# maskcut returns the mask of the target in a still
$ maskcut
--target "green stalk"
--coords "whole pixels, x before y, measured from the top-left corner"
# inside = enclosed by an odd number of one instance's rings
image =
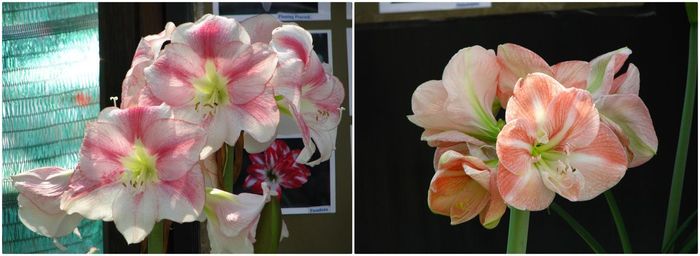
[[[233,193],[234,180],[233,175],[234,177],[234,151],[233,147],[225,143],[221,150],[224,150],[225,158],[224,166],[223,171],[224,171],[223,178],[223,189],[228,192]]]
[[[567,222],[572,229],[587,243],[594,253],[605,253],[605,251],[598,241],[580,224],[570,215],[562,208],[558,205],[556,203],[552,203],[549,208],[562,217],[563,220]]]
[[[674,245],[681,235],[690,225],[690,224],[697,215],[698,211],[696,210],[691,216],[687,218],[684,222],[678,229],[675,233],[670,240],[662,250],[661,252],[664,253],[669,253],[671,249],[671,246]]]
[[[611,190],[607,190],[604,194],[610,209],[613,218],[618,232],[624,253],[632,253],[632,249],[628,234],[625,226],[623,218],[615,199],[613,194]]]
[[[147,239],[148,245],[148,254],[161,254],[166,252],[163,246],[164,238],[164,230],[162,221],[158,221],[154,226],[152,230]]]
[[[279,243],[281,234],[282,225],[281,210],[280,203],[277,196],[272,196],[267,204],[266,203],[261,213],[259,222],[256,231],[256,241],[254,245],[254,253],[277,253]]]
[[[679,137],[677,147],[668,206],[667,209],[662,248],[666,246],[677,228],[681,196],[686,165],[688,144],[692,126],[696,88],[697,70],[697,3],[685,5],[687,10],[690,22],[690,34],[688,56],[688,65],[686,82],[686,86]]]
[[[693,231],[693,232],[689,239],[686,241],[684,245],[679,252],[682,253],[690,253],[691,250],[697,246],[698,240],[698,233],[697,229]]]
[[[509,228],[507,247],[507,253],[526,253],[528,231],[529,225],[529,218],[530,212],[520,210],[510,207]]]

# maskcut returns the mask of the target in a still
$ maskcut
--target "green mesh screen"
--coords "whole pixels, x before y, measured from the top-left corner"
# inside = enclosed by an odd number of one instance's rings
[[[78,161],[78,153],[84,132],[86,122],[95,119],[99,111],[99,60],[97,3],[2,3],[2,144],[3,188],[2,227],[3,253],[39,253],[63,252],[56,248],[51,239],[36,235],[19,222],[17,215],[17,192],[11,184],[10,176],[25,171],[44,166],[57,166],[73,169]],[[102,222],[84,220],[79,227],[83,239],[71,234],[58,240],[73,253],[85,253],[93,247],[102,252]]]

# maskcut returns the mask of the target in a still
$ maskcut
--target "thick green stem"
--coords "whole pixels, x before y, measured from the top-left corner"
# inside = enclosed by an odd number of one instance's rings
[[[233,188],[235,180],[234,179],[234,148],[227,144],[223,144],[225,145],[220,149],[224,151],[225,159],[223,171],[223,190],[228,192],[233,193]]]
[[[692,125],[696,89],[697,69],[697,20],[693,20],[692,16],[697,17],[697,4],[693,4],[692,7],[688,6],[687,9],[691,18],[688,57],[688,64],[684,104],[682,114],[679,137],[677,147],[671,186],[663,239],[662,248],[666,247],[667,244],[675,232],[678,222],[680,203],[686,166],[687,152]]]
[[[280,203],[277,196],[272,196],[269,203],[266,203],[261,213],[259,222],[256,231],[256,241],[254,245],[254,249],[255,253],[277,253],[279,243],[281,234],[282,225],[281,210]]]
[[[632,248],[623,218],[615,199],[613,194],[611,190],[607,190],[604,194],[610,209],[613,218],[618,232],[624,253],[632,253]]]
[[[549,208],[562,217],[563,220],[567,222],[572,229],[587,243],[594,253],[605,253],[605,251],[598,241],[580,224],[570,215],[562,208],[555,203],[552,203]]]
[[[160,254],[165,253],[164,242],[164,234],[163,221],[158,221],[154,226],[152,230],[147,239],[148,243],[148,254]]]
[[[509,228],[507,248],[507,253],[526,253],[528,231],[529,225],[529,218],[530,212],[520,210],[510,207],[510,211]]]

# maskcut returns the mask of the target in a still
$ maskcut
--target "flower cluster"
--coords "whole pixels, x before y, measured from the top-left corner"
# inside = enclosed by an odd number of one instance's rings
[[[151,231],[156,222],[165,219],[180,223],[206,219],[213,252],[252,252],[256,228],[262,207],[271,197],[270,189],[277,189],[278,184],[258,183],[262,195],[244,193],[237,195],[207,186],[215,183],[210,156],[225,143],[233,145],[244,136],[245,149],[252,154],[263,151],[274,141],[281,113],[289,115],[295,120],[304,138],[304,150],[295,153],[290,165],[317,164],[328,159],[334,147],[344,93],[342,83],[324,67],[313,50],[310,32],[296,25],[283,24],[270,15],[256,16],[240,23],[233,19],[210,15],[206,15],[197,21],[176,26],[169,22],[161,33],[144,37],[139,44],[122,86],[121,108],[112,107],[102,110],[96,122],[88,123],[80,152],[80,161],[74,170],[51,167],[36,169],[11,177],[19,193],[19,219],[31,230],[47,237],[60,237],[74,231],[82,218],[113,222],[129,244],[141,242]],[[321,158],[312,160],[317,147]]]
[[[425,129],[421,137],[432,147],[436,147],[434,165],[435,171],[428,193],[428,205],[434,213],[449,216],[453,225],[465,222],[479,214],[483,227],[495,228],[508,205],[521,210],[539,211],[547,208],[557,194],[571,201],[590,200],[618,183],[628,168],[641,165],[655,155],[658,143],[649,111],[638,95],[640,79],[638,68],[631,63],[625,73],[616,77],[631,52],[627,47],[600,56],[590,61],[565,61],[552,66],[532,51],[514,44],[499,45],[496,53],[478,46],[464,48],[454,55],[445,68],[441,80],[428,81],[419,86],[413,94],[412,103],[413,114],[407,119]],[[505,109],[504,119],[498,116]]]

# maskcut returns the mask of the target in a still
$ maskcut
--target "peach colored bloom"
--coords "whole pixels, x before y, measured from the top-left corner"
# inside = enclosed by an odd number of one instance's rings
[[[428,194],[428,206],[434,213],[449,216],[453,225],[460,224],[469,220],[478,215],[481,223],[484,227],[490,229],[497,226],[501,217],[505,212],[506,206],[496,186],[497,169],[495,162],[490,166],[477,157],[465,155],[467,150],[451,147],[463,152],[454,151],[450,149],[435,158],[440,160],[436,168],[436,172],[431,182]]]
[[[497,182],[499,190],[507,204],[522,210],[542,210],[549,206],[556,193],[572,201],[590,200],[618,183],[625,173],[628,163],[624,148],[611,129],[601,121],[590,93],[579,88],[566,88],[553,78],[543,73],[534,73],[526,76],[515,85],[514,91],[506,110],[506,124],[498,137],[497,152],[499,159],[499,168]]]
[[[639,96],[640,78],[639,71],[635,65],[630,64],[626,73],[614,78],[617,72],[622,68],[631,51],[626,47],[601,55],[590,62],[578,61],[565,61],[550,67],[545,60],[533,52],[521,46],[513,44],[503,44],[498,47],[498,60],[503,69],[499,78],[499,98],[503,107],[507,104],[517,80],[524,77],[530,73],[539,72],[551,76],[566,87],[573,87],[588,90],[591,94],[603,122],[609,126],[626,148],[630,168],[638,166],[646,162],[654,156],[658,147],[658,141],[648,109]]]

